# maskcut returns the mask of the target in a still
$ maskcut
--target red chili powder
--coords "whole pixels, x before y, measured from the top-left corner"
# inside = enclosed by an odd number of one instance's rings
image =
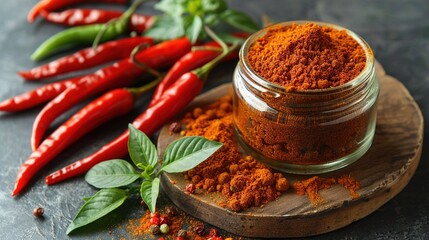
[[[300,25],[294,24],[287,26],[277,26],[268,29],[265,35],[259,38],[250,48],[248,54],[248,60],[253,70],[262,77],[272,82],[285,87],[290,91],[296,90],[315,89],[320,89],[338,86],[347,82],[355,78],[363,69],[366,63],[366,56],[364,51],[357,41],[350,36],[345,30],[337,30],[328,26],[321,26],[311,23]]]

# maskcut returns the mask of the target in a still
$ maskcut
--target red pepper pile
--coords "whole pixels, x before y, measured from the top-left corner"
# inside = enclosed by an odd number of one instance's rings
[[[220,52],[212,49],[220,46],[215,42],[210,42],[193,51],[191,42],[186,37],[167,41],[154,45],[154,40],[146,37],[130,37],[104,43],[95,49],[88,48],[27,71],[21,71],[17,74],[30,81],[37,81],[102,65],[110,62],[114,63],[103,67],[92,73],[82,76],[58,81],[46,84],[31,91],[8,99],[0,103],[0,111],[16,112],[24,110],[48,102],[38,115],[34,123],[31,141],[33,152],[20,168],[12,196],[19,194],[37,172],[63,150],[94,128],[115,117],[126,114],[132,109],[136,96],[158,83],[149,105],[132,123],[135,127],[149,135],[154,133],[171,118],[177,114],[202,91],[204,81],[203,76],[196,70],[219,56]],[[41,16],[48,21],[70,26],[104,23],[121,16],[122,12],[90,9],[69,9],[62,12],[52,12],[86,1],[82,0],[42,0],[30,11],[27,21],[32,22],[36,17]],[[46,184],[54,184],[77,175],[83,174],[100,161],[124,157],[127,153],[128,130],[93,154],[53,173],[46,177]],[[84,107],[59,127],[46,138],[45,133],[55,119],[77,104],[91,97],[102,95]],[[153,69],[161,69],[171,67],[161,81],[141,83],[143,87],[135,89],[128,88],[139,82],[139,77],[146,71],[137,65],[135,61]],[[134,14],[130,20],[130,31],[142,32],[152,26],[153,17]],[[95,3],[127,3],[127,0],[89,0]],[[142,43],[146,48],[133,57],[129,56],[133,50]],[[238,56],[235,52],[223,59],[233,59]]]

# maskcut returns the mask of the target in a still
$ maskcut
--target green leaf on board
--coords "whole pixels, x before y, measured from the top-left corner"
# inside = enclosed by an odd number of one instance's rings
[[[214,141],[211,141],[205,138],[197,136],[193,136],[191,137],[185,137],[177,140],[171,143],[166,149],[160,171],[166,171],[164,172],[174,173],[181,172],[189,170],[193,168],[208,158],[222,146],[222,143]]]

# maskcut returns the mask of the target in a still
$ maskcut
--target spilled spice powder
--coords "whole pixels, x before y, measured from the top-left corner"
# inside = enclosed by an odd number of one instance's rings
[[[337,182],[334,178],[324,178],[317,176],[315,176],[308,179],[302,181],[298,181],[293,184],[293,188],[295,189],[295,193],[302,196],[306,194],[308,198],[314,206],[324,202],[324,199],[320,196],[319,191],[319,190],[324,189],[328,189]]]
[[[337,178],[324,178],[317,176],[311,177],[311,178],[293,183],[293,188],[295,189],[295,193],[302,196],[306,194],[308,199],[309,199],[313,206],[315,206],[326,201],[319,195],[319,190],[332,188],[331,187],[337,183],[341,185],[345,188],[348,189],[352,198],[355,199],[359,197],[357,190],[360,189],[360,183],[350,175],[343,175]]]
[[[185,178],[190,180],[198,189],[203,189],[209,192],[219,191],[228,198],[221,206],[229,208],[234,211],[239,211],[247,209],[254,206],[261,206],[276,199],[282,193],[286,191],[289,187],[288,180],[280,173],[275,172],[265,165],[257,161],[251,156],[243,156],[238,147],[234,134],[232,110],[232,97],[228,95],[223,97],[211,104],[202,108],[197,107],[190,112],[186,114],[181,123],[185,125],[185,130],[182,131],[182,135],[191,136],[199,135],[211,140],[222,142],[224,146],[208,159],[193,169],[185,173]]]
[[[337,180],[337,182],[343,186],[344,188],[348,189],[353,199],[355,199],[359,198],[360,195],[356,191],[360,189],[360,182],[355,179],[349,175],[341,175]]]

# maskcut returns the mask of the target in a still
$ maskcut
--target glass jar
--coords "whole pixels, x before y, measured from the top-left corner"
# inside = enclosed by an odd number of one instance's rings
[[[246,153],[250,154],[260,161],[280,171],[301,174],[314,174],[332,171],[347,166],[363,156],[371,146],[375,131],[376,115],[376,107],[379,90],[379,85],[375,70],[373,51],[364,40],[353,32],[338,26],[319,22],[311,22],[323,26],[329,26],[338,30],[345,30],[364,49],[366,56],[366,65],[359,75],[352,80],[340,86],[324,89],[288,91],[283,87],[260,77],[250,66],[247,57],[249,49],[255,41],[266,33],[266,28],[254,34],[246,40],[240,51],[240,60],[235,70],[233,79],[234,95],[234,122],[237,138],[240,145]],[[292,24],[303,24],[308,22],[295,21],[282,23],[283,27]]]

